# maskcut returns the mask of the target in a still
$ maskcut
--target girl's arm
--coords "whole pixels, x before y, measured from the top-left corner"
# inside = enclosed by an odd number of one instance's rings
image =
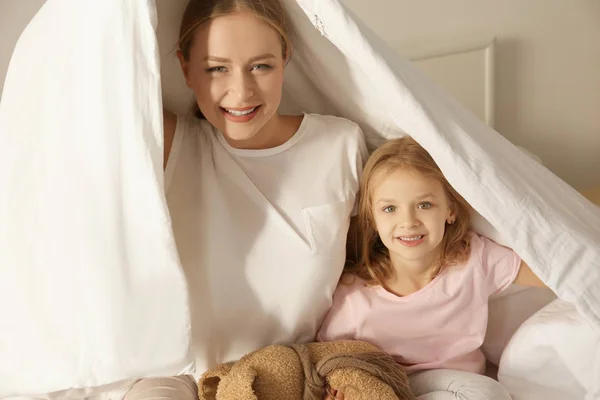
[[[525,262],[521,260],[520,268],[514,283],[525,286],[537,287],[546,288],[547,286],[539,279]]]

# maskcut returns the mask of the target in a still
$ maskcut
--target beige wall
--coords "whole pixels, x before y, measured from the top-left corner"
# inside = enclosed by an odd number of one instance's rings
[[[433,47],[440,42],[445,44],[491,37],[497,37],[496,68],[496,99],[495,122],[496,129],[516,144],[523,146],[538,155],[551,170],[578,189],[600,185],[600,1],[593,0],[342,0],[379,34],[399,50],[422,46]],[[45,0],[0,0],[0,81],[3,82],[9,58],[19,33]]]
[[[435,47],[439,43],[447,44],[496,37],[496,65],[495,128],[515,144],[520,145],[537,154],[552,171],[577,189],[600,185],[600,0],[341,0],[377,33],[400,51],[422,47]]]
[[[46,0],[0,0],[0,94],[4,84],[6,72],[10,58],[16,42],[23,29],[45,1]]]

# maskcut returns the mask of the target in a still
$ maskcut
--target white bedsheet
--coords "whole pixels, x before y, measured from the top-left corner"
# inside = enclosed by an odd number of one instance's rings
[[[133,377],[184,372],[190,367],[186,286],[177,259],[163,196],[160,67],[154,34],[155,2],[151,0],[49,0],[21,38],[10,65],[0,110],[0,269],[0,396],[99,385]],[[362,124],[372,149],[384,139],[409,133],[431,153],[453,185],[482,216],[475,228],[514,248],[562,299],[573,302],[595,329],[600,332],[600,212],[573,189],[522,152],[433,85],[364,26],[337,0],[284,0],[294,31],[294,57],[288,68],[283,110],[338,114]],[[162,67],[165,104],[176,111],[183,112],[190,94],[176,77],[173,53],[178,21],[185,2],[181,0],[158,0]]]

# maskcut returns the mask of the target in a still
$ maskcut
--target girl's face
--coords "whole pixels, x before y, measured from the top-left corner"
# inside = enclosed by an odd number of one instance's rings
[[[194,92],[199,108],[209,122],[219,130],[233,147],[244,148],[256,148],[256,144],[266,141],[261,135],[277,112],[281,99],[285,61],[282,53],[283,49],[279,34],[265,22],[248,13],[238,13],[212,19],[200,26],[195,33],[189,59],[186,63],[181,54],[179,56],[187,84]]]
[[[397,169],[389,173],[381,173],[375,176],[372,194],[372,211],[377,231],[383,243],[388,249],[392,260],[395,267],[409,268],[413,273],[424,272],[433,266],[439,252],[440,244],[444,236],[446,222],[453,222],[455,217],[442,183],[416,172],[402,169]]]

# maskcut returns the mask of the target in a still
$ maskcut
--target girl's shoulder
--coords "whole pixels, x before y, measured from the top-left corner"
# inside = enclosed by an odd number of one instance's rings
[[[498,248],[507,249],[507,247],[484,235],[479,234],[473,231],[470,231],[467,233],[471,252],[475,252],[480,254],[484,252],[489,250],[493,250]]]
[[[477,262],[475,263],[480,263],[489,244],[495,243],[485,236],[481,235],[474,231],[468,231],[465,238],[468,243],[468,254],[467,259],[463,262],[466,264]]]
[[[496,265],[508,262],[509,263],[518,263],[520,259],[518,255],[510,248],[486,236],[478,234],[474,232],[470,232],[470,252],[468,262],[482,266],[484,269],[491,268]]]

